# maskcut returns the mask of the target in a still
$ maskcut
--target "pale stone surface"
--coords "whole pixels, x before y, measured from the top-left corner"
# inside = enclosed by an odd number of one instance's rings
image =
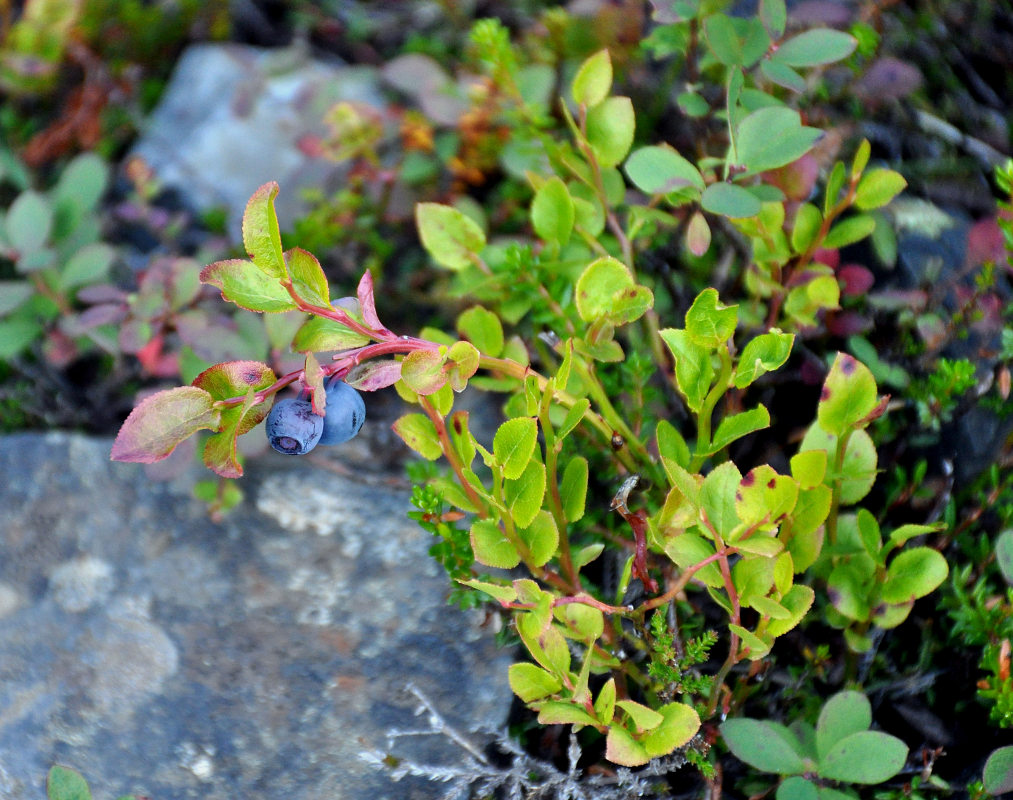
[[[428,536],[406,517],[406,490],[367,485],[300,459],[269,455],[254,462],[243,482],[248,501],[222,524],[213,524],[182,482],[152,483],[138,466],[109,463],[109,441],[59,434],[0,437],[0,716],[0,799],[43,798],[45,774],[54,762],[77,768],[91,781],[96,797],[116,797],[127,792],[176,800],[295,800],[440,798],[441,785],[411,779],[396,784],[358,757],[365,749],[383,749],[386,730],[416,727],[415,704],[404,690],[410,680],[461,728],[503,726],[511,699],[505,675],[511,656],[496,649],[478,614],[446,607],[447,578],[427,555]],[[404,742],[423,761],[448,757],[442,743],[416,739]]]
[[[180,58],[161,101],[147,121],[144,133],[130,154],[144,158],[164,185],[177,189],[192,207],[200,211],[225,206],[230,230],[237,240],[243,209],[256,188],[269,181],[277,181],[283,188],[277,199],[277,210],[283,229],[304,211],[299,192],[306,187],[321,188],[334,183],[344,170],[339,164],[309,155],[300,143],[307,136],[323,134],[325,112],[340,100],[381,107],[383,102],[374,68],[344,65],[312,59],[300,49],[262,49],[233,43],[192,45]]]

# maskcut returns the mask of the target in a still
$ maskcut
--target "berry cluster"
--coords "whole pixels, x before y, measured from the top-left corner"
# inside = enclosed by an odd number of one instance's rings
[[[359,392],[339,379],[332,379],[326,389],[326,408],[324,417],[315,413],[309,400],[301,398],[286,398],[276,402],[267,417],[266,430],[270,445],[279,452],[291,455],[304,455],[319,444],[334,445],[343,443],[357,435],[365,419],[365,404]]]

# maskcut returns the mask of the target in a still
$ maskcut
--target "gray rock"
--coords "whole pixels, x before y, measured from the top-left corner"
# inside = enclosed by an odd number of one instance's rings
[[[145,132],[130,155],[142,157],[165,185],[176,189],[198,211],[225,206],[230,231],[238,240],[243,209],[253,192],[266,181],[278,181],[282,188],[276,207],[283,229],[304,211],[299,192],[308,187],[320,188],[335,182],[344,169],[333,162],[308,155],[299,145],[305,137],[324,133],[323,115],[336,103],[343,100],[381,107],[383,102],[375,69],[364,66],[345,66],[313,60],[296,47],[285,50],[270,50],[235,44],[196,44],[187,49],[179,60],[160,103],[148,119]]]
[[[388,730],[419,728],[406,686],[415,685],[459,728],[503,726],[511,698],[505,675],[511,655],[496,649],[477,612],[462,612],[446,606],[447,578],[427,555],[428,536],[406,518],[406,492],[362,484],[297,458],[268,456],[251,465],[243,484],[248,500],[222,524],[214,524],[180,484],[152,483],[139,467],[108,462],[110,441],[60,434],[0,437],[0,675],[0,798],[14,800],[44,797],[45,774],[54,762],[78,769],[91,783],[96,797],[115,797],[128,792],[172,800],[437,798],[443,787],[412,777],[397,783],[359,757],[365,750],[383,750]],[[398,754],[429,762],[455,758],[447,744],[422,737],[401,741]]]

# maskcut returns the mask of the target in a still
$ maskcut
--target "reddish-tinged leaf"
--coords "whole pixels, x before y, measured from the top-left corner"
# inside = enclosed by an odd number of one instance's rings
[[[872,272],[864,266],[857,264],[846,264],[838,270],[837,275],[842,284],[842,293],[847,296],[860,296],[866,294],[872,287],[875,281]]]
[[[375,391],[395,384],[401,377],[401,362],[393,360],[379,359],[360,364],[347,373],[344,379],[347,384],[361,391]]]
[[[363,320],[366,325],[376,330],[387,331],[386,327],[381,323],[377,315],[375,306],[374,289],[371,273],[367,270],[364,273],[357,287],[357,295]]]
[[[76,321],[76,330],[82,332],[101,325],[118,323],[126,317],[127,311],[126,307],[120,303],[101,303],[90,307],[79,314]]]
[[[313,254],[300,248],[293,248],[285,253],[286,263],[295,293],[301,298],[313,305],[324,307],[329,306],[329,287],[326,276],[319,262]]]
[[[111,455],[112,460],[128,462],[152,463],[168,456],[179,443],[200,430],[218,428],[221,413],[213,407],[213,398],[207,391],[194,386],[188,386],[159,392],[145,399],[131,413],[121,428],[113,444]]]
[[[295,303],[279,279],[269,275],[259,269],[251,261],[240,259],[232,259],[213,263],[205,267],[200,274],[200,280],[204,283],[216,286],[221,290],[223,298],[249,311],[274,313],[288,311],[297,308]]]
[[[836,270],[840,262],[840,254],[838,249],[817,248],[813,253],[812,260],[816,262],[824,264]]]
[[[277,379],[272,369],[265,364],[255,361],[232,361],[215,365],[201,373],[193,380],[192,385],[204,390],[216,401],[245,396],[250,388],[259,391],[272,385]]]
[[[306,352],[303,374],[303,381],[306,387],[311,393],[311,403],[316,414],[324,416],[326,408],[326,391],[324,387],[324,380],[326,376],[312,352]]]
[[[416,350],[409,353],[402,362],[402,377],[409,388],[421,395],[429,395],[439,390],[447,382],[448,377],[444,369],[445,357],[435,350]]]
[[[887,102],[900,99],[918,90],[924,81],[921,71],[912,63],[891,57],[883,57],[873,63],[855,85],[855,92],[871,106],[879,106]]]
[[[699,257],[704,255],[710,247],[711,239],[711,231],[707,222],[703,214],[697,211],[692,217],[687,228],[686,237],[686,243],[688,248],[692,254]]]
[[[244,245],[255,265],[268,275],[276,279],[286,279],[286,269],[279,227],[274,205],[274,200],[280,188],[276,182],[270,182],[260,187],[252,196],[245,209],[242,224],[242,232]]]
[[[965,267],[977,266],[989,261],[999,264],[1005,263],[1005,242],[996,217],[980,220],[972,226],[968,233]]]
[[[257,414],[256,409],[265,408],[257,423],[265,416],[272,401],[255,405],[255,393],[251,386],[242,406],[227,409],[222,413],[221,430],[208,438],[203,453],[203,461],[208,468],[225,478],[240,478],[244,472],[237,456],[237,436],[253,428],[248,423],[250,416]]]

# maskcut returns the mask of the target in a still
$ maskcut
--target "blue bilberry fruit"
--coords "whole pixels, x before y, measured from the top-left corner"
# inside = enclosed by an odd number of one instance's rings
[[[364,401],[357,390],[340,380],[332,379],[326,389],[327,396],[323,432],[319,444],[334,445],[344,443],[357,435],[364,421],[366,413]]]
[[[315,447],[321,439],[324,428],[324,418],[314,412],[311,403],[306,399],[286,398],[276,402],[269,413],[266,423],[266,433],[272,447],[280,453],[294,455],[301,455],[307,453]]]

